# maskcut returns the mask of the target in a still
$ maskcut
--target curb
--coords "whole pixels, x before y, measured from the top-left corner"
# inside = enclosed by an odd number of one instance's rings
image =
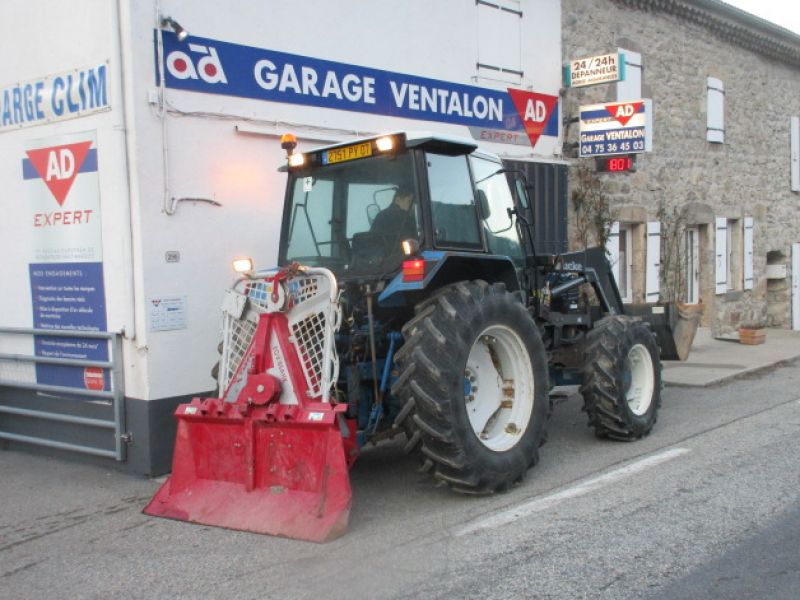
[[[800,360],[800,355],[783,359],[776,362],[749,368],[727,375],[713,379],[704,383],[690,384],[688,383],[664,381],[664,387],[687,388],[701,388],[714,387],[737,380],[746,378],[755,375],[762,375],[766,373],[791,364]]]

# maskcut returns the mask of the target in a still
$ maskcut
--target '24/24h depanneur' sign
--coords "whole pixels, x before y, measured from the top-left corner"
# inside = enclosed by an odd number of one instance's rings
[[[463,125],[475,130],[524,132],[534,148],[541,136],[559,136],[558,96],[511,88],[500,90],[443,81],[208,39],[191,37],[180,43],[173,33],[163,32],[165,86],[174,89],[336,109]]]

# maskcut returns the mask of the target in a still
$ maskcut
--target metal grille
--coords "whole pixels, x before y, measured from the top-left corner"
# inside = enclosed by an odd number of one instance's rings
[[[309,392],[314,397],[321,395],[322,391],[324,356],[326,333],[326,319],[324,313],[318,312],[309,315],[305,318],[291,326],[297,350],[306,379],[309,385]]]
[[[335,350],[334,335],[339,319],[335,278],[328,270],[311,270],[285,283],[289,300],[287,316],[291,340],[299,359],[308,388],[308,394],[312,397],[327,401],[329,390],[338,375],[338,363]],[[274,274],[268,274],[261,280],[240,281],[234,289],[240,300],[247,298],[244,310],[225,309],[223,324],[223,348],[219,376],[219,389],[221,395],[225,392],[246,354],[256,330],[260,314],[281,309],[272,302],[273,282],[268,279]]]
[[[319,288],[316,278],[305,277],[289,282],[289,293],[293,300],[295,305],[299,304],[316,296]]]
[[[219,393],[222,394],[238,368],[251,342],[256,329],[258,316],[261,311],[254,309],[247,311],[243,318],[239,320],[227,315],[224,339],[225,354],[223,358],[224,372],[220,370]]]
[[[268,298],[272,292],[273,286],[272,282],[259,281],[255,282],[250,282],[248,285],[247,295],[252,305],[262,309],[266,309],[268,304]]]

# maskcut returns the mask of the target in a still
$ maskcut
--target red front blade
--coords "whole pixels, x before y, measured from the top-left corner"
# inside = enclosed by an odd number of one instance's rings
[[[342,434],[336,425],[287,422],[267,423],[250,418],[184,417],[180,415],[172,474],[145,509],[145,514],[240,530],[317,542],[328,541],[342,534],[347,526],[351,504],[351,492]]]

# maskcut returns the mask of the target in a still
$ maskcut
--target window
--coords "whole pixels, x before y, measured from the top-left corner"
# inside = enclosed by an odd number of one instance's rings
[[[623,302],[632,302],[633,294],[632,287],[632,266],[633,250],[632,252],[634,226],[630,224],[614,222],[611,228],[606,248],[613,274],[620,292]]]
[[[504,173],[496,173],[503,168],[502,164],[481,158],[473,157],[471,159],[477,192],[481,207],[481,216],[489,250],[493,254],[508,256],[520,267],[524,266],[524,252],[521,245],[515,221],[509,210],[514,208],[513,198]]]
[[[618,50],[624,57],[624,67],[625,79],[616,83],[617,101],[637,100],[642,98],[642,81],[643,77],[642,60],[641,54],[636,52],[619,48]]]
[[[748,217],[744,220],[746,229],[743,231],[741,219],[728,219],[724,217],[716,217],[716,294],[722,294],[733,290],[752,289],[752,219]],[[747,285],[745,285],[745,274],[747,274]]]
[[[722,81],[712,77],[707,78],[707,141],[714,143],[724,143],[724,86]]]
[[[287,256],[294,257],[319,256],[330,257],[332,247],[330,233],[330,224],[333,212],[333,192],[334,186],[332,181],[317,181],[313,187],[304,186],[306,178],[299,178],[295,181],[293,197],[298,199],[293,208],[289,232],[290,231]]]
[[[523,15],[519,0],[476,0],[478,27],[478,53],[477,70],[480,77],[518,84],[522,82],[523,73],[521,63],[521,23]]]
[[[632,302],[631,278],[632,256],[632,229],[629,225],[623,224],[619,230],[619,287],[623,302]]]
[[[448,156],[433,154],[426,155],[435,245],[444,247],[463,246],[479,247],[481,245],[475,201],[466,156]]]

